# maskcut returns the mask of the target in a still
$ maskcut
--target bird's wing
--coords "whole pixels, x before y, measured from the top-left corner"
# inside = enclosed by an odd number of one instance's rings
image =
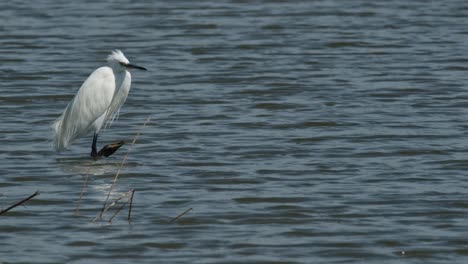
[[[82,85],[78,92],[69,104],[62,115],[58,118],[54,125],[55,129],[55,145],[57,149],[61,149],[65,148],[75,139],[87,133],[93,128],[98,131],[105,119],[100,117],[105,115],[114,95],[115,89],[115,78],[112,69],[108,67],[101,67],[94,71]],[[99,125],[94,122],[99,119],[102,119]]]

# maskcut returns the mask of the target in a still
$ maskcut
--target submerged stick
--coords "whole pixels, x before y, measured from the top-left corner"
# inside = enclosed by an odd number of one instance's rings
[[[118,200],[123,199],[121,198],[128,196],[130,193],[130,198],[120,207],[119,207],[113,215],[109,218],[108,222],[110,223],[113,219],[125,206],[125,205],[129,204],[129,213],[128,217],[130,217],[130,215],[132,204],[134,194],[135,190],[133,189],[129,191],[125,194],[125,195],[116,200],[113,204],[106,209],[106,212],[112,206],[116,204],[117,204]]]
[[[132,221],[131,220],[131,214],[133,202],[134,195],[135,193],[135,189],[133,189],[132,192],[132,194],[130,198],[129,208],[128,215],[128,222]]]
[[[29,196],[21,200],[9,207],[0,211],[0,215],[1,215],[18,206],[29,200],[37,195],[39,195],[39,191],[36,191],[36,192]]]
[[[106,213],[108,211],[116,205],[124,198],[130,196],[128,195],[132,195],[132,190],[130,190],[114,200],[112,200],[114,201],[105,207],[102,213],[102,214]],[[99,215],[91,222],[94,222],[98,220],[100,220]],[[125,202],[125,204],[129,202],[130,198]]]
[[[187,213],[194,208],[190,208],[188,209],[171,220],[169,223],[172,223],[176,221],[181,217]]]
[[[127,203],[123,204],[122,206],[118,208],[116,212],[109,218],[108,222],[110,223],[117,214],[126,206],[128,202],[127,200]]]
[[[81,204],[81,201],[88,183],[89,173],[91,166],[91,164],[89,164],[87,168],[86,175],[84,179],[82,187],[80,193],[79,199],[76,206],[75,211],[75,215],[78,215],[79,213],[80,208]]]
[[[79,199],[76,206],[75,211],[75,215],[79,215],[80,205],[81,207],[81,202],[85,189],[86,189],[89,176],[89,174],[86,174],[86,176],[84,178],[83,184],[81,189]]]

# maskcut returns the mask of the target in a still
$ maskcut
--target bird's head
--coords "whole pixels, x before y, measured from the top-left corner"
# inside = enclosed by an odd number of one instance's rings
[[[112,51],[112,53],[108,56],[107,60],[110,66],[114,69],[119,69],[123,71],[127,69],[132,68],[143,70],[147,70],[146,68],[132,64],[129,61],[121,51],[117,49],[118,50]]]

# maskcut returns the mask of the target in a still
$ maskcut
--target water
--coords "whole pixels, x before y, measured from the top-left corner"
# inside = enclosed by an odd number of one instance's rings
[[[149,3],[99,1],[58,3],[54,1],[5,1],[0,4],[0,122],[0,207],[4,208],[38,190],[42,193],[25,204],[0,217],[0,263],[255,263],[465,263],[468,258],[467,220],[468,206],[466,171],[468,167],[468,112],[467,3],[463,1],[266,1],[172,1]],[[136,189],[130,225],[125,207],[111,222],[90,222],[98,215],[119,165],[130,148],[130,143],[110,158],[91,163],[88,156],[92,135],[76,142],[68,151],[58,154],[51,150],[51,125],[92,70],[104,64],[108,52],[119,47],[133,63],[147,67],[150,72],[134,71],[131,93],[117,121],[100,135],[101,144],[123,139],[130,142],[141,132],[120,174],[111,199],[131,189]],[[88,172],[90,176],[78,216],[75,211],[84,177]],[[168,221],[190,208],[189,212],[173,223]],[[149,116],[152,120],[142,129],[143,124]]]

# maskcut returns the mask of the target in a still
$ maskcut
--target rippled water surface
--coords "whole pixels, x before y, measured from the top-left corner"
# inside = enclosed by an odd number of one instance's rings
[[[153,3],[132,1],[73,1],[62,3],[55,1],[3,1],[0,5],[0,208],[5,208],[39,189],[40,195],[0,217],[0,263],[203,263],[466,263],[468,259],[468,198],[467,194],[468,142],[468,1],[280,1],[227,1],[166,1]],[[92,136],[79,139],[67,152],[53,152],[51,124],[60,114],[89,74],[104,63],[110,51],[116,48],[122,49],[131,62],[147,67],[150,71],[133,71],[132,91],[116,122],[100,134],[100,145],[124,139],[129,143],[111,157],[94,162],[88,157]],[[130,151],[109,200],[113,201],[129,190],[135,189],[131,224],[127,220],[127,206],[108,222],[120,203],[104,215],[104,221],[92,222],[101,209],[119,165]],[[89,178],[81,200],[79,213],[75,213],[86,174]],[[190,208],[189,212],[170,223],[173,218]],[[133,148],[129,144],[141,132]]]

